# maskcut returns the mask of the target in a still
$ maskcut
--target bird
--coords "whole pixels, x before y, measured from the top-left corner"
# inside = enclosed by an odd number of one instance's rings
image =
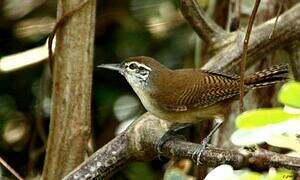
[[[179,69],[173,70],[163,65],[153,58],[144,56],[127,57],[123,62],[115,64],[102,64],[97,67],[104,68],[117,71],[124,76],[127,81],[131,86],[145,108],[148,112],[161,119],[173,123],[174,125],[169,132],[164,135],[158,143],[158,150],[160,151],[161,146],[171,137],[170,134],[180,128],[187,124],[194,124],[203,120],[220,117],[224,114],[224,107],[228,106],[232,101],[237,100],[240,94],[240,77],[227,75],[222,73],[193,68]],[[261,88],[286,80],[288,72],[288,65],[286,64],[272,66],[266,69],[245,76],[244,81],[244,90],[247,92],[252,89]],[[203,141],[201,147],[197,148],[194,154],[197,156],[197,162],[199,162],[200,157],[206,145],[209,141],[212,135],[220,126],[222,122],[218,122],[215,126],[210,134]]]

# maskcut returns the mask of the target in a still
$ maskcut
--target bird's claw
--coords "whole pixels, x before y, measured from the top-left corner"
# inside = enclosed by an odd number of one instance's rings
[[[210,138],[206,138],[208,137],[204,138],[201,144],[202,145],[198,145],[192,155],[192,160],[193,158],[196,162],[197,166],[202,165],[202,163],[200,159],[201,159],[202,154],[207,146],[208,146],[208,142],[210,141]]]
[[[208,145],[208,144],[212,137],[214,133],[218,130],[222,123],[222,121],[217,121],[215,126],[214,126],[212,130],[203,140],[201,144],[201,145],[198,146],[195,150],[192,156],[193,159],[196,160],[197,166],[202,165],[202,162],[200,160],[202,154],[205,149]],[[195,158],[196,157],[198,158]]]

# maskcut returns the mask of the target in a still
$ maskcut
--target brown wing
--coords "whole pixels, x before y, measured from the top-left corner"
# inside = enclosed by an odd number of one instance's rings
[[[168,82],[164,83],[166,87],[163,89],[169,89],[161,95],[161,102],[165,110],[172,111],[185,111],[190,109],[202,107],[206,107],[214,104],[225,99],[232,97],[239,94],[239,82],[236,78],[216,73],[192,69],[186,69],[182,70],[174,71],[173,78],[169,78]],[[191,73],[193,76],[191,77]]]

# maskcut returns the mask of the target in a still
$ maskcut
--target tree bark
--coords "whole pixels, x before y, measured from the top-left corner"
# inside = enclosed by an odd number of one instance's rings
[[[60,179],[84,160],[88,139],[90,135],[91,92],[93,65],[93,58],[95,23],[95,18],[96,0],[90,0],[86,5],[79,10],[62,25],[58,30],[56,34],[56,48],[54,58],[53,80],[52,97],[51,116],[48,143],[46,153],[46,157],[42,175],[43,179]],[[62,17],[65,13],[71,10],[79,4],[81,0],[58,0],[58,18]]]

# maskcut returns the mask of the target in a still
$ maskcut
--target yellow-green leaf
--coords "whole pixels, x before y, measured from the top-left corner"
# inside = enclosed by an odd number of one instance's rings
[[[259,109],[248,111],[245,112],[239,115],[236,120],[236,126],[241,129],[246,129],[255,128],[271,124],[273,124],[281,122],[292,119],[300,118],[300,114],[290,114],[286,112],[281,108],[269,108],[267,109]]]
[[[281,89],[278,96],[278,101],[286,105],[294,107],[300,108],[300,83],[298,82],[289,82],[285,84],[284,84]]]

